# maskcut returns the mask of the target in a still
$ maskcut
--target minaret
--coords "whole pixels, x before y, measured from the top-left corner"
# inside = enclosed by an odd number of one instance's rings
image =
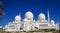
[[[47,10],[48,14],[48,22],[50,22],[50,19],[49,10]]]

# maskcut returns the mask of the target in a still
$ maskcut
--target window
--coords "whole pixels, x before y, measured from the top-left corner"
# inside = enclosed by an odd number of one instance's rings
[[[38,25],[41,26],[48,26],[48,24],[40,24],[42,25]]]

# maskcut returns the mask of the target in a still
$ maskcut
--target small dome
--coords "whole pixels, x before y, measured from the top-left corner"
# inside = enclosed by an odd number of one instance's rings
[[[51,20],[51,23],[54,24],[54,20]]]
[[[18,14],[15,18],[15,20],[19,21],[20,20],[21,20],[20,14],[19,16]]]
[[[40,13],[38,18],[41,20],[45,20],[45,16],[42,12],[41,15]]]
[[[26,11],[25,18],[32,20],[30,19],[33,19],[33,13],[29,11],[27,13]]]

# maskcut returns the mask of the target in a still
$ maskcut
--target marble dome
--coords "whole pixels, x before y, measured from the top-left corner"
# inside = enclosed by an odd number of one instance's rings
[[[51,23],[54,24],[54,20],[51,20]]]
[[[18,16],[15,16],[15,20],[20,21],[18,20],[22,20],[21,19],[20,15],[16,15]]]
[[[32,20],[30,19],[33,19],[33,13],[29,11],[27,13],[26,11],[25,18]]]
[[[40,20],[45,20],[45,15],[42,13],[40,13],[38,17]]]

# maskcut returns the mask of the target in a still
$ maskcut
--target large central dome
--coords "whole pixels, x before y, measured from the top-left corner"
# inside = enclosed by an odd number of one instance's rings
[[[33,19],[33,13],[29,11],[27,13],[26,11],[25,18],[32,20],[30,19]]]
[[[45,20],[45,16],[42,12],[41,14],[39,14],[38,18],[41,20]]]

